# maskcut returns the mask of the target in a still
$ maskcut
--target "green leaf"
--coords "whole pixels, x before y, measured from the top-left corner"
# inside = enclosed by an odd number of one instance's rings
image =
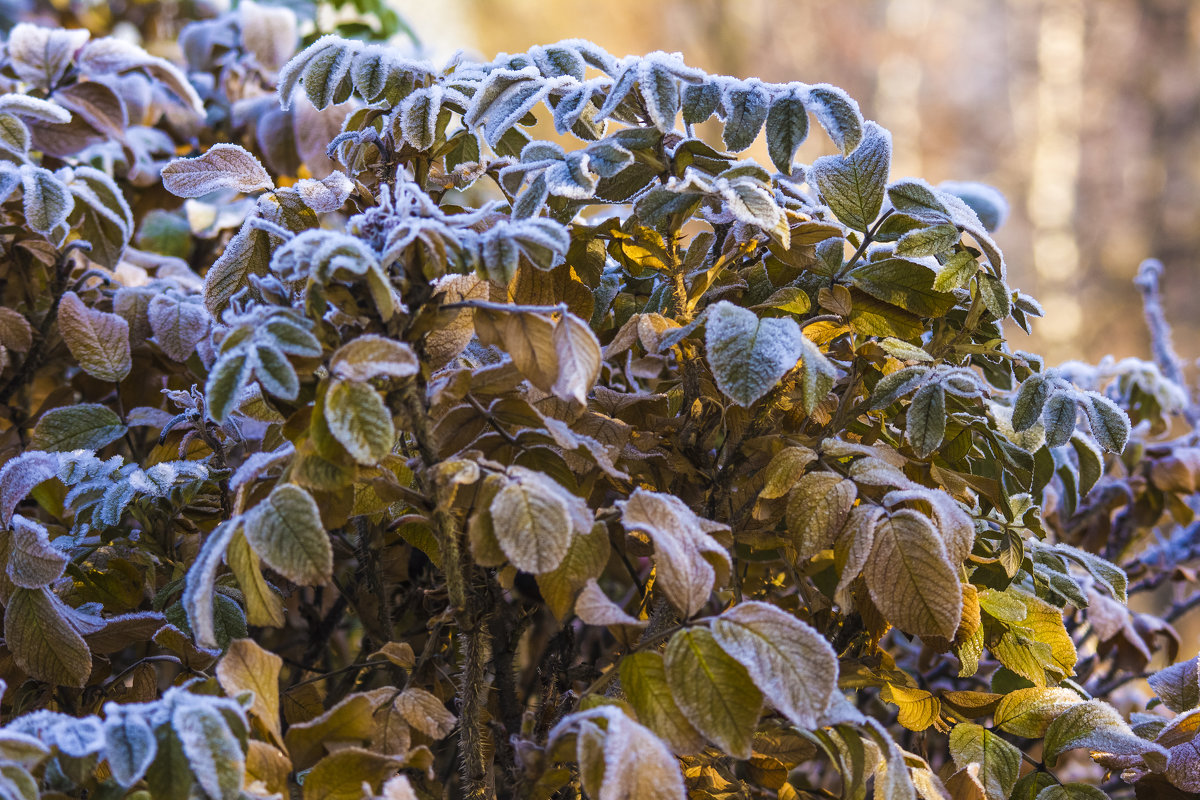
[[[864,135],[865,126],[857,103],[842,90],[828,84],[818,84],[809,88],[806,104],[843,154],[848,154],[858,147]]]
[[[1034,687],[1017,690],[1003,697],[996,709],[994,716],[995,725],[1008,733],[1027,738],[1040,738],[1054,719],[1068,709],[1082,702],[1082,698],[1076,693],[1068,689],[1053,687],[1047,688]]]
[[[606,529],[596,528],[587,533],[577,532],[564,559],[554,570],[537,576],[538,588],[550,611],[561,621],[566,619],[573,609],[576,597],[589,579],[599,578],[609,559],[611,548]]]
[[[210,372],[205,388],[206,408],[214,421],[223,422],[236,407],[242,392],[252,375],[253,367],[245,351],[239,349],[228,353],[219,359]]]
[[[914,396],[907,410],[905,434],[916,455],[920,458],[927,458],[941,445],[945,435],[947,416],[945,405],[945,393],[941,383],[929,383],[919,389]]]
[[[828,642],[815,629],[773,605],[755,601],[745,601],[730,608],[712,622],[712,636],[725,652],[745,667],[755,684],[775,707],[799,728],[816,729],[837,689],[838,659]]]
[[[893,206],[899,212],[931,224],[939,224],[951,222],[951,215],[949,210],[939,198],[936,190],[926,182],[918,179],[907,179],[896,182],[887,188],[887,195]]]
[[[758,135],[768,115],[769,107],[769,97],[762,87],[752,83],[740,82],[732,85],[725,95],[725,106],[727,114],[723,134],[723,141],[727,150],[731,152],[739,152],[748,148]]]
[[[391,414],[379,393],[370,384],[334,379],[327,389],[323,411],[324,418],[332,435],[359,464],[369,465],[377,463],[390,453],[395,442],[396,434]]]
[[[891,159],[891,134],[871,121],[865,127],[861,144],[848,156],[836,155],[819,158],[809,167],[809,180],[814,181],[824,201],[841,221],[854,230],[866,232],[881,210]]]
[[[769,157],[777,169],[784,174],[791,174],[792,162],[797,150],[807,137],[809,124],[807,111],[800,95],[796,90],[791,90],[773,99],[766,121],[766,134]]]
[[[934,256],[950,250],[959,240],[961,235],[957,227],[949,222],[918,229],[907,233],[897,242],[895,251],[898,256],[919,257]]]
[[[720,102],[721,96],[720,88],[716,83],[708,82],[686,85],[683,91],[682,104],[683,118],[686,123],[694,125],[705,121],[711,117]]]
[[[16,664],[33,678],[50,684],[81,688],[85,685],[91,673],[92,661],[90,649],[80,635],[69,623],[60,609],[61,603],[46,587],[33,589],[17,587],[13,591],[5,610],[4,625],[5,642]]]
[[[1020,432],[1028,429],[1035,424],[1042,415],[1050,390],[1050,382],[1044,373],[1032,373],[1022,384],[1018,392],[1014,403],[1011,423],[1014,431]]]
[[[954,289],[966,287],[979,270],[979,264],[976,258],[968,252],[964,250],[955,253],[944,263],[934,280],[933,289],[940,292],[948,292]]]
[[[958,302],[953,294],[933,291],[935,274],[923,264],[898,258],[890,258],[861,265],[849,273],[854,286],[871,296],[921,317],[941,317]]]
[[[1098,393],[1089,391],[1086,395],[1084,406],[1092,433],[1098,443],[1109,452],[1119,454],[1123,452],[1128,441],[1131,429],[1130,420],[1123,410],[1108,398]]]
[[[319,585],[329,580],[332,574],[332,549],[316,503],[306,490],[293,484],[282,484],[275,487],[269,495],[245,515],[245,535],[252,548],[270,567],[294,583],[305,585]]]
[[[699,734],[676,704],[667,682],[663,656],[659,652],[643,651],[629,654],[622,659],[620,665],[620,677],[621,687],[638,717],[639,722],[651,730],[671,747],[672,751],[679,755],[697,753],[706,746],[703,737]]]
[[[241,229],[226,245],[223,251],[205,274],[203,292],[205,305],[214,317],[219,316],[234,295],[249,284],[249,276],[254,275],[262,276],[268,274],[271,253],[270,238],[265,232],[244,223]]]
[[[947,559],[944,544],[927,517],[908,509],[902,509],[878,522],[875,528],[875,543],[863,574],[872,599],[888,621],[907,633],[922,636],[937,636],[952,640],[962,617],[962,590],[958,575]]]
[[[128,323],[116,314],[98,311],[87,307],[75,292],[69,291],[63,295],[58,308],[57,317],[59,330],[72,355],[89,375],[103,381],[120,382],[128,375],[132,367]]]
[[[758,720],[763,698],[744,667],[725,652],[707,629],[697,627],[679,631],[669,641],[664,656],[667,680],[676,703],[694,727],[723,751],[739,759],[748,759],[751,755],[753,734]]]
[[[976,724],[970,723],[959,723],[950,731],[949,742],[950,752],[957,768],[963,769],[970,763],[980,764],[979,779],[983,786],[988,800],[1007,800],[1017,779],[1022,760],[1020,751],[1016,747],[995,734]]]
[[[31,449],[49,451],[98,450],[123,436],[127,429],[115,412],[103,405],[85,403],[51,410],[42,415],[34,429],[29,444]]]
[[[65,185],[51,171],[25,163],[20,169],[23,193],[23,205],[26,223],[30,229],[45,236],[49,236],[61,225],[65,222],[75,206],[74,198]]]
[[[707,309],[706,330],[706,354],[718,387],[725,395],[741,406],[748,407],[772,389],[786,373],[795,367],[803,354],[802,333],[798,325],[790,318],[759,319],[753,312],[726,301],[720,301]]]

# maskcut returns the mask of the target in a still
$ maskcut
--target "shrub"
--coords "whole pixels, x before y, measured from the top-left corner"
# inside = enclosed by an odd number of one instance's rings
[[[4,49],[0,189],[5,216],[0,391],[6,413],[1,498],[7,726],[0,730],[0,786],[11,797],[473,797],[712,798],[860,796],[1027,798],[1101,797],[1100,773],[1062,759],[1080,748],[1116,776],[1105,789],[1154,797],[1200,790],[1195,734],[1200,695],[1195,658],[1149,676],[1163,714],[1119,689],[1180,643],[1169,623],[1196,603],[1186,597],[1161,618],[1128,611],[1127,594],[1192,579],[1197,450],[1166,432],[1196,418],[1157,306],[1157,271],[1142,271],[1158,361],[1049,367],[1005,343],[1004,324],[1027,328],[1041,307],[1011,286],[991,232],[1007,211],[994,189],[889,177],[890,136],[838,88],[707,76],[670,53],[617,59],[584,40],[438,68],[378,46],[324,37],[297,54],[262,32],[288,29],[289,12],[246,4],[241,11],[185,30],[186,73],[127,44],[74,31],[15,27]],[[834,149],[808,166],[793,161],[814,119]],[[773,169],[737,158],[762,136]]]

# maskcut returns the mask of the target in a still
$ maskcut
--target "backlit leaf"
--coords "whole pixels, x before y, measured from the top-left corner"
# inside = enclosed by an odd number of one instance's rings
[[[678,632],[670,639],[664,654],[666,677],[676,704],[695,728],[722,750],[740,760],[751,756],[753,734],[759,715],[763,698],[744,667],[723,650],[709,631],[703,628],[690,628]]]
[[[907,633],[924,636],[939,636],[952,640],[961,618],[962,609],[960,580],[947,559],[944,545],[927,518],[911,510],[903,509],[878,522],[875,528],[875,544],[863,574],[873,601],[888,620]]]
[[[823,200],[841,221],[854,230],[866,231],[877,217],[882,206],[891,158],[891,134],[871,121],[864,128],[862,143],[847,156],[839,155],[826,156],[816,160],[809,169],[809,178],[815,182]]]
[[[282,484],[275,487],[268,497],[259,502],[245,517],[245,537],[265,563],[296,584],[317,585],[329,580],[332,572],[332,549],[317,506],[311,495],[302,488],[293,484]]]
[[[763,695],[794,724],[802,728],[815,728],[822,717],[836,688],[837,658],[829,644],[816,630],[775,606],[757,601],[745,601],[724,612],[712,624],[712,635],[724,651],[744,666]]]

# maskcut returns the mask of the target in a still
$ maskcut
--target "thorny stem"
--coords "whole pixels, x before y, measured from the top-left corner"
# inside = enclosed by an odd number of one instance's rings
[[[496,796],[484,746],[482,713],[488,688],[486,678],[488,634],[478,609],[468,604],[458,524],[442,503],[435,503],[433,514],[440,555],[446,579],[448,596],[458,629],[462,659],[459,692],[460,704],[459,755],[463,776],[463,796],[471,800],[483,800]],[[428,498],[436,499],[437,488],[431,471],[438,462],[428,410],[415,381],[406,381],[401,390],[401,397],[408,415],[423,467],[418,473],[419,485]]]

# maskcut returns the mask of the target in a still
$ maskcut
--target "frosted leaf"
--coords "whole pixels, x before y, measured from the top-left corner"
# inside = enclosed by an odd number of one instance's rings
[[[1151,687],[1167,708],[1177,713],[1181,713],[1200,707],[1200,671],[1198,667],[1200,656],[1170,666],[1151,675],[1147,679]]]
[[[908,178],[892,184],[887,189],[887,195],[893,206],[899,212],[930,224],[938,224],[951,221],[951,212],[942,201],[940,194],[924,180]]]
[[[48,170],[29,164],[23,164],[20,169],[23,197],[23,206],[26,222],[30,229],[45,236],[50,237],[53,231],[63,224],[74,208],[75,204],[74,197],[58,178]]]
[[[707,81],[687,86],[683,89],[682,101],[683,120],[688,124],[697,124],[710,118],[717,108],[721,100],[721,88],[716,82]]]
[[[872,393],[870,406],[870,410],[882,410],[901,398],[907,395],[923,382],[930,373],[929,367],[919,366],[905,367],[886,375],[877,382]]]
[[[635,58],[626,58],[621,62],[620,71],[608,92],[607,96],[596,114],[596,120],[603,120],[614,114],[623,102],[630,94],[636,85],[639,74],[639,68],[640,60]]]
[[[5,641],[17,665],[33,678],[50,683],[79,688],[85,685],[91,673],[92,663],[91,652],[79,633],[74,630],[60,614],[53,597],[47,588],[26,589],[18,587],[13,590],[5,611],[4,622]]]
[[[659,58],[646,57],[639,62],[638,81],[651,122],[660,130],[666,132],[674,129],[676,117],[680,108],[680,80]]]
[[[477,90],[463,118],[464,125],[472,129],[483,126],[486,132],[485,139],[495,149],[503,135],[528,113],[548,92],[551,84],[541,76],[536,67],[530,66],[519,70],[500,69],[493,71]]]
[[[124,710],[121,706],[111,703],[105,706],[106,719],[103,726],[104,744],[104,754],[114,778],[120,786],[127,788],[138,782],[153,761],[157,752],[157,745],[153,730],[141,716]]]
[[[772,605],[754,601],[747,601],[735,605],[712,622],[712,633],[722,648],[746,668],[754,682],[773,705],[798,727],[809,729],[817,727],[837,686],[837,656],[825,639],[811,627]]]
[[[575,200],[586,200],[593,197],[598,183],[598,177],[589,167],[589,155],[584,152],[576,152],[567,155],[566,159],[551,164],[543,174],[549,194]]]
[[[307,207],[318,213],[326,213],[339,210],[344,204],[354,190],[354,184],[343,172],[335,171],[322,180],[304,179],[297,181],[294,187]]]
[[[554,124],[556,132],[560,134],[565,134],[577,124],[591,105],[591,100],[595,93],[599,90],[598,81],[590,81],[566,91],[554,109]]]
[[[258,503],[245,517],[245,537],[264,562],[293,582],[304,585],[318,585],[328,580],[332,573],[332,549],[329,538],[320,516],[320,511],[311,495],[302,488],[293,484],[280,484],[275,487],[269,496]]]
[[[34,449],[48,451],[98,450],[123,436],[127,429],[120,419],[111,409],[101,404],[83,403],[49,410],[42,415],[34,429],[29,445]]]
[[[769,111],[769,98],[765,90],[756,83],[738,81],[730,83],[725,89],[723,100],[725,111],[725,123],[723,131],[723,141],[727,150],[731,152],[739,152],[748,148],[754,141],[766,121]]]
[[[24,316],[12,308],[0,307],[0,344],[10,350],[22,353],[28,351],[32,343],[32,328]]]
[[[1056,447],[1066,444],[1070,439],[1076,427],[1077,418],[1076,399],[1074,390],[1053,392],[1047,401],[1042,413],[1042,421],[1048,446]]]
[[[1096,392],[1089,391],[1084,393],[1084,407],[1093,437],[1108,452],[1119,454],[1123,452],[1128,441],[1131,429],[1131,424],[1127,414],[1110,399]]]
[[[457,724],[457,717],[446,709],[442,701],[427,691],[413,686],[402,691],[394,702],[397,712],[415,729],[435,740],[443,739],[451,733]]]
[[[678,498],[672,495],[650,492],[638,487],[626,501],[617,503],[621,510],[623,527],[629,532],[641,532],[649,536],[654,545],[657,580],[672,603],[687,617],[695,615],[706,605],[715,586],[724,584],[729,578],[731,563],[728,552],[710,533],[729,530],[725,526],[700,518]]]
[[[247,362],[253,365],[254,374],[264,392],[286,400],[296,399],[299,391],[299,380],[295,370],[279,348],[269,344],[259,344],[252,349]]]
[[[917,458],[927,458],[941,445],[945,435],[947,416],[945,404],[945,391],[940,383],[929,383],[919,389],[914,395],[906,413],[906,425],[905,434]]]
[[[801,565],[832,544],[845,523],[857,497],[857,485],[832,472],[820,471],[804,474],[790,492],[787,509],[787,520],[790,545],[794,548],[797,563]]]
[[[58,85],[76,53],[90,39],[87,30],[67,30],[59,28],[42,27],[27,23],[19,23],[9,32],[6,44],[7,60],[19,79],[40,89],[48,91]]]
[[[873,549],[876,526],[886,513],[879,506],[867,505],[860,505],[853,508],[834,545],[835,566],[840,574],[839,582],[835,590],[835,597],[841,598],[852,582],[857,579],[868,560]]]
[[[235,493],[244,486],[259,478],[271,467],[292,457],[295,453],[295,447],[290,441],[286,441],[273,451],[254,453],[247,457],[234,473],[229,482],[229,490]]]
[[[155,295],[148,305],[148,321],[157,343],[164,353],[173,360],[179,362],[186,361],[195,350],[197,344],[208,335],[210,318],[207,310],[198,298],[181,296],[173,292]]]
[[[241,795],[245,777],[245,757],[237,740],[221,713],[207,703],[191,702],[177,705],[172,713],[171,726],[178,737],[193,775],[208,796],[214,800],[237,800]]]
[[[12,536],[8,553],[7,576],[17,586],[34,589],[49,585],[63,575],[68,561],[67,556],[50,541],[47,530],[40,523],[15,514],[11,520]]]
[[[556,488],[556,482],[542,473],[522,468],[515,468],[509,472],[509,480],[491,501],[490,508],[495,535],[503,552],[514,566],[521,570],[535,574],[550,572],[560,564],[569,550],[573,529],[570,505],[562,490]]]
[[[55,454],[34,450],[29,450],[7,461],[0,470],[0,522],[7,528],[12,520],[14,510],[39,483],[57,476],[59,469],[59,457]],[[89,453],[81,454],[90,457]]]
[[[552,389],[553,393],[561,399],[585,406],[589,395],[599,376],[601,367],[601,350],[599,341],[588,324],[568,311],[556,323],[553,335],[553,341],[558,360],[559,372]]]
[[[183,73],[175,65],[163,58],[152,56],[133,44],[115,37],[107,37],[89,41],[79,54],[78,62],[81,70],[92,75],[122,74],[132,70],[140,70],[159,83],[195,114],[204,117],[204,105],[196,91]]]
[[[75,292],[69,291],[63,295],[58,308],[57,319],[60,332],[72,355],[89,375],[102,381],[119,382],[128,375],[132,367],[128,323],[116,314],[98,311],[87,307]]]
[[[797,364],[803,353],[800,327],[790,318],[758,318],[753,311],[739,307],[727,301],[721,301],[708,308],[706,335],[706,355],[719,389],[739,405],[748,407],[768,392]]]
[[[443,99],[443,89],[439,84],[430,87],[416,90],[405,99],[396,113],[397,129],[402,135],[403,140],[418,150],[427,150],[432,146],[436,137],[438,117],[441,110]]]
[[[55,102],[23,94],[10,93],[0,96],[0,113],[8,114],[21,118],[26,118],[49,124],[64,124],[70,122],[72,118],[70,111]]]
[[[65,720],[55,726],[50,737],[59,750],[69,756],[76,758],[82,758],[102,750],[104,746],[103,730],[100,720],[93,716],[75,719]]]
[[[769,233],[777,230],[786,239],[788,230],[786,224],[781,224],[784,218],[783,213],[770,191],[756,180],[726,180],[719,177],[714,183],[713,187],[721,196],[724,201],[725,208],[736,220],[759,228]]]
[[[944,545],[928,519],[915,511],[902,509],[879,521],[874,530],[875,544],[863,574],[872,598],[885,617],[900,629],[913,635],[934,636],[952,639],[961,619],[962,609],[962,588],[956,570],[948,561]]]
[[[567,41],[556,45],[542,46],[536,45],[529,50],[529,55],[542,74],[547,77],[571,76],[578,81],[584,81],[586,63],[578,50],[572,46],[573,42]]]
[[[769,156],[776,169],[785,174],[791,174],[792,161],[797,150],[807,137],[809,125],[807,110],[804,105],[802,96],[797,90],[793,89],[772,99],[766,122],[766,134]]]
[[[858,147],[863,136],[864,123],[858,104],[842,90],[828,84],[818,84],[809,87],[806,99],[806,105],[842,152],[848,154]]]
[[[238,145],[221,143],[213,145],[202,155],[194,158],[176,159],[164,167],[161,172],[164,188],[179,197],[196,198],[219,190],[232,189],[242,193],[250,193],[260,190],[274,188],[273,181],[257,158]]]
[[[586,582],[575,603],[575,613],[584,624],[599,626],[610,626],[614,625],[644,627],[648,624],[647,621],[637,619],[628,614],[605,595],[595,579],[591,578]]]
[[[1138,737],[1115,708],[1100,700],[1089,700],[1069,708],[1050,723],[1044,738],[1045,761],[1048,767],[1053,768],[1061,754],[1067,750],[1085,748],[1092,751],[1118,755],[1136,755],[1147,759],[1147,763],[1157,759],[1165,763],[1167,752],[1162,746]]]
[[[835,155],[819,158],[809,167],[808,180],[815,183],[824,201],[841,221],[854,230],[865,232],[878,216],[881,209],[890,168],[892,144],[890,132],[869,121],[864,128],[861,144],[848,155]]]
[[[230,541],[240,526],[232,522],[226,522],[219,525],[208,535],[187,574],[182,599],[182,604],[187,614],[188,622],[197,643],[200,647],[219,650],[216,638],[214,620],[214,585],[217,573]]]
[[[1017,779],[1022,760],[1020,751],[1013,745],[980,725],[969,723],[960,723],[951,730],[949,738],[949,748],[956,767],[963,770],[970,764],[979,764],[978,778],[989,800],[1008,800]]]
[[[378,462],[391,452],[396,436],[392,417],[381,395],[370,384],[336,379],[330,383],[326,392],[323,416],[331,434],[359,464],[370,465]]]
[[[261,4],[248,0],[237,5],[239,25],[243,45],[259,65],[269,74],[277,73],[293,54],[299,41],[297,19],[295,13],[287,7]]]
[[[901,488],[923,488],[909,479],[898,466],[890,463],[877,456],[870,456],[856,460],[851,464],[849,477],[857,483],[875,486],[885,486]]]
[[[602,781],[595,796],[601,800],[686,800],[686,790],[678,761],[662,741],[651,731],[629,718],[619,706],[603,705],[566,716],[550,731],[550,744],[592,722],[604,724],[600,755],[602,759]],[[579,748],[583,750],[585,739],[581,733]],[[591,724],[592,729],[599,730],[596,725]]]
[[[1002,697],[994,713],[995,725],[1008,733],[1027,738],[1037,738],[1044,736],[1049,725],[1058,715],[1084,701],[1079,694],[1068,689],[1056,687],[1031,687],[1016,690]]]

